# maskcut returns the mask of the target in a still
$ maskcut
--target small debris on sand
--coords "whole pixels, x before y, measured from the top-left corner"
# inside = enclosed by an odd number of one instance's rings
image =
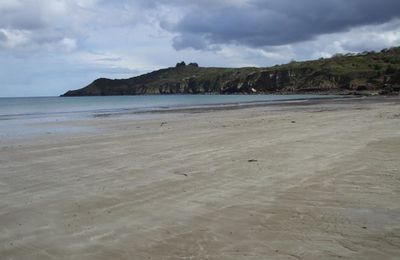
[[[249,159],[251,160],[248,160],[248,162],[258,162],[258,160],[253,159]]]
[[[187,177],[188,177],[188,174],[184,173],[174,173],[177,175],[181,175]]]

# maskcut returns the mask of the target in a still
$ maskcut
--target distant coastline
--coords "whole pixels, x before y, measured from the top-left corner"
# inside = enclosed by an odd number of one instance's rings
[[[155,71],[150,73],[127,79],[114,79],[100,78],[83,88],[69,91],[62,95],[66,97],[73,96],[101,96],[165,94],[354,94],[363,95],[396,94],[400,93],[400,46],[376,52],[366,52],[355,54],[337,54],[331,58],[300,62],[293,61],[287,64],[264,68],[249,67],[241,68],[227,68],[201,67],[196,63],[189,63],[181,62],[172,67]]]

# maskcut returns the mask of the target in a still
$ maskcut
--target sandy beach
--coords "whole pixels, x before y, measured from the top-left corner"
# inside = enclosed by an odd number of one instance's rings
[[[400,97],[379,97],[334,101],[330,100],[267,106],[246,107],[241,109],[212,109],[136,115],[103,116],[89,119],[54,123],[70,127],[82,127],[86,131],[70,133],[45,133],[28,138],[1,140],[0,145],[0,259],[230,259],[400,259]]]

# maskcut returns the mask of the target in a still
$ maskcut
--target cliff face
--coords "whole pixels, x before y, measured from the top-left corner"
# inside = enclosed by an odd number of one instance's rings
[[[133,78],[116,80],[101,78],[96,80],[84,88],[67,92],[63,96],[86,96],[119,95],[166,94],[188,94],[211,93],[227,94],[240,93],[333,93],[372,92],[385,94],[398,92],[400,84],[400,48],[394,48],[376,53],[364,53],[356,55],[338,55],[332,58],[303,62],[293,62],[289,64],[267,68],[203,68],[194,63],[188,65],[179,62],[176,67],[159,70]]]

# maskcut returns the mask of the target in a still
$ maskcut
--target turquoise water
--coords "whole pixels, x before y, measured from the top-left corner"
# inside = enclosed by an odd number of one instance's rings
[[[99,115],[127,114],[150,111],[165,110],[180,108],[232,105],[242,105],[257,102],[270,102],[286,100],[293,100],[329,97],[330,96],[306,95],[145,95],[143,96],[70,97],[43,97],[21,98],[0,98],[0,138],[22,135],[29,133],[35,133],[67,131],[69,132],[75,130],[71,128],[57,127],[57,122],[61,122],[76,119],[95,117]]]

